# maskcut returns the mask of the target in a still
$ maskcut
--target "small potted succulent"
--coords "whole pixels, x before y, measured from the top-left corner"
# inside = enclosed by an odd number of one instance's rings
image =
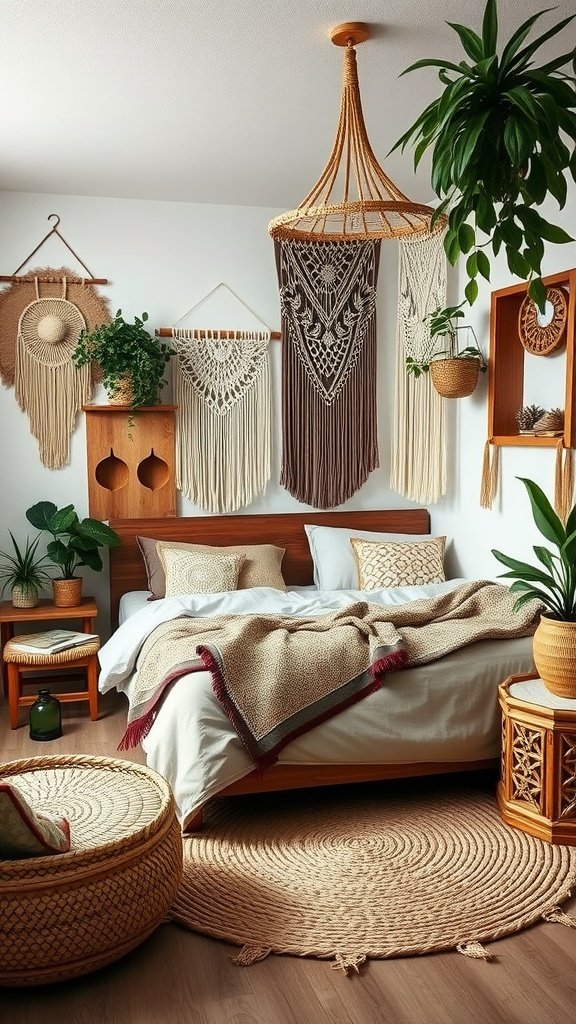
[[[97,572],[103,570],[103,563],[98,548],[118,546],[121,542],[116,532],[107,525],[98,520],[87,518],[80,520],[72,504],[59,509],[52,501],[42,501],[26,510],[26,518],[34,527],[51,535],[52,539],[47,546],[47,558],[57,566],[62,578],[52,579],[55,605],[59,607],[72,607],[80,603],[82,595],[82,578],[76,575],[76,570],[84,565]]]
[[[12,533],[8,530],[13,546],[13,552],[0,551],[0,556],[3,560],[0,564],[0,579],[3,583],[0,593],[2,596],[10,588],[12,605],[17,608],[33,608],[38,604],[39,598],[47,583],[51,582],[52,578],[47,570],[49,560],[45,555],[38,557],[37,552],[40,536],[32,541],[27,537],[24,547],[19,546]]]
[[[480,372],[485,372],[487,368],[486,360],[479,347],[474,329],[468,325],[461,325],[457,322],[465,316],[460,305],[435,310],[424,318],[429,324],[431,338],[437,340],[429,359],[417,360],[409,356],[406,360],[406,371],[418,378],[425,372],[430,372],[433,385],[438,393],[444,398],[456,398],[469,396],[475,390]],[[459,348],[458,335],[459,330],[470,331],[475,341],[474,345]]]

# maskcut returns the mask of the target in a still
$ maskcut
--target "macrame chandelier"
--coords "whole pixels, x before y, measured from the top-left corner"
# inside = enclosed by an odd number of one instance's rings
[[[320,508],[331,508],[348,500],[363,484],[378,464],[376,393],[376,293],[381,239],[428,239],[441,234],[446,222],[440,217],[431,235],[432,207],[410,201],[382,170],[370,146],[362,111],[354,46],[369,38],[367,25],[349,22],[331,31],[332,43],[345,47],[343,80],[338,127],[332,151],[322,175],[298,208],[272,219],[268,229],[275,243],[282,316],[282,407],[283,439],[281,483],[299,500]],[[410,456],[403,438],[411,425],[402,422],[394,438],[402,460]],[[411,311],[417,325],[431,309],[419,307],[417,296],[424,290],[415,288]],[[444,444],[442,429],[436,428],[433,441]],[[428,461],[426,449],[415,452],[414,459]],[[408,483],[399,475],[401,494]],[[440,399],[431,395],[425,409]],[[421,389],[433,391],[427,380]],[[430,437],[425,425],[420,436]],[[442,456],[438,475],[443,478]],[[438,485],[431,487],[437,500]]]

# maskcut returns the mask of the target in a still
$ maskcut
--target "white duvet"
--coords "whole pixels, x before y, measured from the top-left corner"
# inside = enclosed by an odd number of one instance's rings
[[[305,764],[330,763],[400,763],[480,760],[499,756],[500,733],[496,685],[511,674],[533,671],[532,637],[520,639],[480,641],[428,665],[389,674],[381,689],[290,743],[279,755],[280,762]],[[143,742],[147,763],[167,779],[173,788],[182,827],[208,799],[253,770],[253,765],[214,694],[209,673],[202,671],[183,676],[168,693],[150,733]],[[137,655],[144,640],[157,624],[185,614],[202,617],[224,614],[272,613],[306,617],[328,613],[360,600],[383,605],[400,604],[446,592],[467,581],[458,579],[425,586],[365,592],[353,591],[318,591],[312,588],[283,592],[263,587],[220,594],[182,596],[146,603],[127,618],[99,652],[101,668],[99,687],[102,693],[116,687],[130,699]]]

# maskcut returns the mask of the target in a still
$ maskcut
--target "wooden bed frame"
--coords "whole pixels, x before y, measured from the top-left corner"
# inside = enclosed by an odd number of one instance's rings
[[[304,586],[313,583],[313,567],[304,524],[344,527],[387,533],[426,534],[431,529],[428,510],[420,508],[390,510],[252,515],[233,515],[213,517],[182,517],[178,518],[111,520],[110,524],[121,538],[121,546],[110,549],[110,604],[113,628],[117,625],[120,597],[130,591],[148,589],[145,567],[136,538],[140,535],[157,539],[222,546],[230,544],[273,544],[286,549],[281,571],[288,586]],[[469,762],[436,762],[397,764],[356,764],[298,765],[276,764],[262,772],[256,770],[220,792],[217,797],[358,782],[375,781],[398,778],[494,768],[496,760]],[[200,827],[202,819],[200,811],[188,829]]]

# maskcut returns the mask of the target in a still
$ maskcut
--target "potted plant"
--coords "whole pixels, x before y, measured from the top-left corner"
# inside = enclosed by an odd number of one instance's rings
[[[495,549],[491,553],[510,570],[500,575],[515,581],[509,590],[519,595],[514,607],[516,611],[529,600],[537,600],[545,607],[534,636],[533,655],[536,668],[544,684],[551,692],[564,697],[576,697],[576,504],[571,510],[564,525],[555,512],[541,488],[530,479],[520,478],[524,484],[530,499],[534,521],[540,533],[556,550],[536,545],[533,549],[539,564],[533,565],[512,558]]]
[[[474,329],[468,325],[459,325],[457,321],[465,316],[460,305],[435,310],[424,318],[429,323],[430,335],[436,341],[429,359],[417,360],[410,356],[406,357],[406,370],[417,378],[426,372],[430,372],[433,385],[439,394],[447,398],[455,398],[469,396],[475,390],[480,372],[485,372],[487,367],[485,358],[479,347]],[[458,334],[460,330],[470,331],[476,344],[459,349]]]
[[[0,563],[0,580],[4,581],[0,594],[3,596],[7,589],[11,589],[11,599],[13,607],[22,608],[34,608],[38,603],[40,594],[44,588],[46,583],[53,580],[46,568],[48,560],[46,556],[38,557],[37,552],[40,536],[32,541],[27,536],[25,546],[21,548],[10,531],[8,531],[13,545],[13,553],[0,551],[0,556],[4,561]]]
[[[145,311],[131,323],[125,321],[120,308],[112,321],[98,326],[91,331],[82,330],[72,357],[77,368],[94,361],[102,371],[102,381],[111,403],[128,405],[132,409],[145,405],[154,405],[159,402],[160,392],[167,382],[164,377],[166,365],[174,351],[170,346],[158,341],[144,326],[149,316]]]
[[[80,520],[72,504],[59,509],[52,501],[42,501],[29,508],[26,512],[26,517],[31,525],[44,532],[48,532],[54,538],[47,544],[47,558],[60,569],[61,578],[52,580],[54,595],[54,603],[59,607],[70,607],[79,604],[82,596],[82,578],[76,575],[76,570],[84,565],[95,571],[102,571],[103,563],[98,548],[118,546],[121,542],[116,532],[107,525],[98,520],[87,518]]]
[[[432,219],[449,210],[445,247],[449,261],[454,265],[461,254],[467,255],[466,269],[469,279],[464,293],[471,304],[478,294],[477,274],[489,279],[491,262],[485,250],[490,243],[495,256],[503,245],[511,274],[530,281],[529,293],[544,313],[546,297],[540,275],[545,242],[564,243],[572,240],[564,229],[545,220],[535,209],[551,194],[562,210],[566,200],[568,171],[576,181],[576,99],[575,78],[564,70],[575,62],[575,48],[538,66],[533,59],[540,46],[562,31],[573,20],[574,14],[558,22],[540,36],[523,46],[537,20],[550,11],[541,10],[522,23],[498,53],[498,21],[496,0],[486,0],[481,35],[465,25],[448,23],[458,35],[465,55],[458,64],[446,59],[422,59],[404,70],[403,74],[422,68],[436,67],[443,89],[439,97],[429,104],[393,148],[413,145],[415,167],[428,149],[432,150],[431,184],[441,201]]]

